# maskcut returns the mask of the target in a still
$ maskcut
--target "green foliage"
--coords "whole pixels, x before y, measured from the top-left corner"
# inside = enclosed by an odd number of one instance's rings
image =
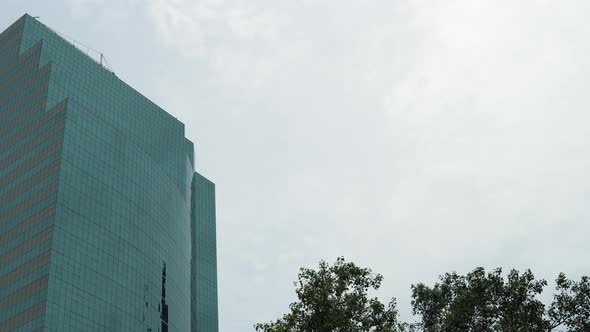
[[[431,332],[544,332],[555,331],[590,332],[590,281],[585,275],[580,282],[569,281],[564,274],[560,274],[556,281],[558,292],[548,310],[538,298],[547,284],[546,280],[536,280],[532,272],[528,270],[521,274],[515,270],[510,271],[505,280],[502,276],[502,269],[497,269],[487,274],[483,268],[478,268],[464,276],[452,273],[440,276],[440,281],[431,288],[423,284],[412,285],[412,312],[420,317],[420,321],[413,325],[418,331]]]
[[[590,331],[590,278],[584,275],[579,282],[568,280],[564,274],[561,272],[556,281],[556,289],[558,293],[554,295],[554,300],[548,311],[548,315],[551,321],[551,327],[556,328],[560,326],[566,326],[568,331],[577,332],[586,332]]]
[[[578,281],[569,280],[562,272],[556,280],[556,292],[552,303],[547,307],[537,298],[548,284],[544,279],[537,280],[530,270],[522,272],[513,269],[504,277],[500,268],[487,273],[483,268],[477,268],[463,276],[454,272],[441,275],[438,282],[431,287],[421,283],[411,286],[412,296],[412,310],[418,321],[410,324],[399,322],[395,298],[386,306],[377,299],[367,297],[368,289],[379,289],[383,279],[382,275],[372,273],[370,269],[360,267],[339,257],[333,266],[321,260],[318,270],[300,269],[299,281],[295,283],[298,300],[290,305],[290,312],[277,321],[255,325],[256,331],[271,332],[326,332],[330,331],[349,332],[363,331],[392,332],[590,332],[590,277],[584,276]]]
[[[483,268],[478,268],[464,276],[455,273],[447,274],[440,277],[440,281],[431,288],[423,284],[412,285],[412,301],[413,313],[420,316],[421,320],[418,325],[424,332],[454,332],[458,331],[489,332],[532,332],[547,331],[549,324],[544,318],[544,304],[535,298],[541,294],[547,283],[543,280],[536,281],[531,271],[527,270],[522,274],[515,270],[510,271],[506,282],[501,274],[501,268],[487,274]]]
[[[393,332],[398,331],[397,311],[394,299],[386,306],[376,298],[369,298],[367,293],[369,289],[378,290],[384,277],[378,274],[373,274],[370,269],[358,267],[353,262],[346,262],[341,256],[332,266],[324,261],[320,261],[318,270],[302,268],[295,283],[298,300],[290,305],[291,311],[275,322],[255,324],[256,331],[273,332],[296,332],[303,331],[307,332],[340,331],[370,331]]]

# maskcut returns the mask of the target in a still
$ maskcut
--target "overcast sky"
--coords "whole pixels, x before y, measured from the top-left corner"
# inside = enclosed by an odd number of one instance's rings
[[[222,332],[249,331],[254,323],[274,319],[286,312],[295,292],[292,284],[300,266],[314,267],[321,258],[331,261],[342,255],[385,276],[380,298],[397,297],[403,318],[410,318],[410,284],[420,281],[433,282],[439,274],[453,270],[466,272],[477,266],[531,269],[540,277],[554,279],[560,270],[573,277],[590,273],[590,203],[590,2],[586,0],[487,1],[317,0],[103,0],[65,1],[1,0],[0,11],[1,31],[26,11],[58,31],[102,51],[117,75],[186,124],[187,137],[196,143],[198,169],[217,184],[217,213],[220,328]]]

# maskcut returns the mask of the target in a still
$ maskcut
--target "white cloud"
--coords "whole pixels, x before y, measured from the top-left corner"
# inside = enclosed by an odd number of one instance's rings
[[[281,29],[287,22],[285,16],[272,9],[255,6],[253,2],[241,1],[232,2],[218,1],[170,1],[154,0],[149,2],[149,14],[155,25],[156,32],[166,45],[173,48],[189,59],[206,61],[211,70],[225,82],[234,86],[243,84],[245,76],[249,78],[248,86],[257,86],[262,80],[276,73],[278,53],[282,51],[278,46],[285,46],[281,41]]]
[[[68,0],[71,11],[72,16],[77,17],[83,17],[88,15],[93,12],[94,9],[104,4],[105,0]]]
[[[396,142],[394,175],[397,179],[391,203],[391,216],[397,232],[401,233],[396,249],[413,248],[420,253],[417,258],[426,264],[413,272],[412,280],[438,273],[433,266],[466,270],[476,265],[532,268],[546,278],[553,278],[559,269],[574,273],[588,270],[588,264],[579,251],[586,243],[579,233],[589,215],[585,203],[590,185],[588,174],[590,159],[585,152],[590,133],[586,127],[589,98],[584,92],[590,64],[580,53],[590,45],[585,37],[589,31],[579,13],[586,3],[488,2],[457,1],[437,6],[424,3],[411,8],[412,26],[418,27],[420,41],[403,51],[415,55],[401,65],[407,71],[393,85],[386,99],[391,136]],[[410,263],[400,257],[399,264]]]

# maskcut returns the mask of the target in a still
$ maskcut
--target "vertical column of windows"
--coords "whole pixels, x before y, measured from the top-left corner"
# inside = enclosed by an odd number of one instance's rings
[[[19,47],[22,42],[25,19],[24,17],[0,35],[0,331],[8,331],[25,326],[30,330],[42,327],[49,276],[50,243],[53,233],[52,222],[54,218],[60,155],[63,138],[65,104],[60,105],[46,113],[44,111],[49,81],[50,65],[38,68],[42,45],[41,41],[19,55]]]
[[[196,172],[193,181],[192,191],[193,255],[192,261],[193,263],[192,271],[193,275],[192,292],[194,297],[192,310],[194,330],[198,332],[205,331],[218,331],[217,300],[217,277],[215,215],[215,188],[214,184]]]

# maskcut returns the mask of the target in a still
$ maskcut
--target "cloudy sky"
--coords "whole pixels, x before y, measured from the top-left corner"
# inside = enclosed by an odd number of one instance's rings
[[[397,296],[403,318],[409,318],[410,283],[435,281],[437,274],[452,270],[466,272],[476,266],[532,269],[539,276],[552,280],[560,270],[574,277],[590,272],[590,234],[590,46],[589,1],[511,0],[476,1],[376,0],[71,0],[67,1],[1,0],[0,19],[2,29],[27,12],[53,28],[102,51],[116,74],[186,124],[187,136],[196,143],[198,169],[217,183],[220,326],[223,332],[252,330],[253,323],[274,319],[287,310],[298,268],[341,255],[385,275],[384,285],[378,294],[382,299]]]

